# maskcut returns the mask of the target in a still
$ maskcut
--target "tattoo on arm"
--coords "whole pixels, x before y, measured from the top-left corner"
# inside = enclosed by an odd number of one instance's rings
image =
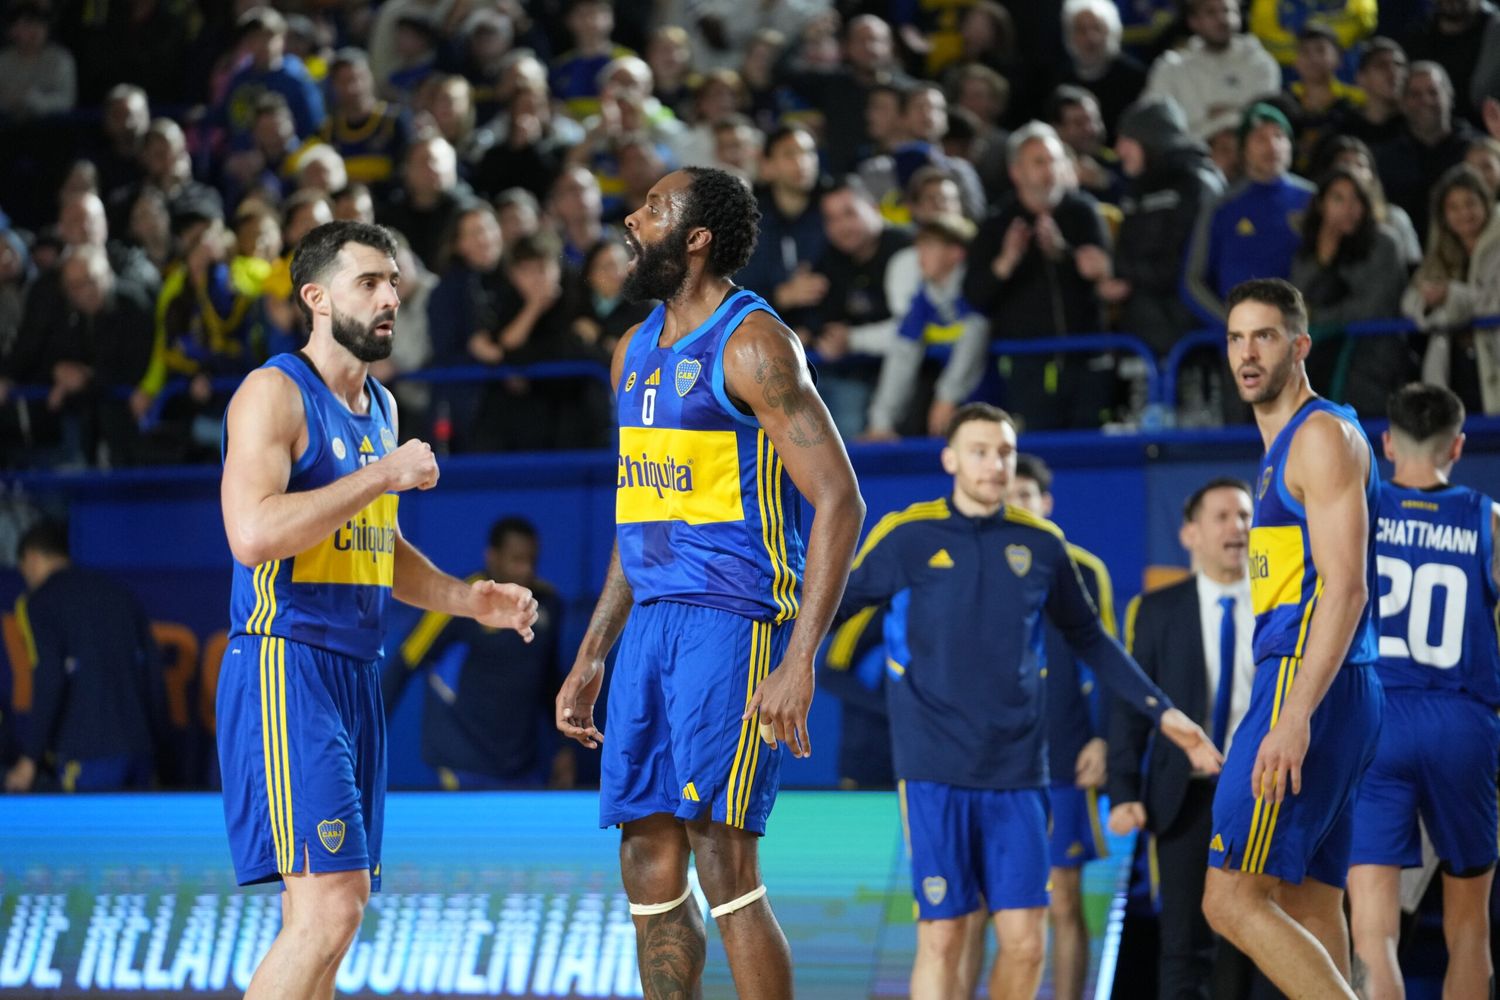
[[[1350,985],[1359,997],[1363,998],[1367,997],[1366,989],[1368,978],[1368,968],[1356,953],[1351,958],[1351,970]]]
[[[612,556],[605,582],[588,628],[588,635],[603,637],[611,642],[623,627],[633,604],[633,591],[625,577],[616,551]]]
[[[785,358],[772,358],[760,362],[754,379],[763,387],[763,399],[769,407],[783,411],[788,421],[790,441],[799,447],[811,447],[822,443],[826,438],[826,429],[813,419],[814,408],[808,405],[808,400],[799,387],[797,365]]]
[[[639,945],[640,969],[645,1000],[697,1000],[701,995],[701,977],[705,960],[706,938],[701,915],[694,900],[690,899],[667,912],[645,918]]]

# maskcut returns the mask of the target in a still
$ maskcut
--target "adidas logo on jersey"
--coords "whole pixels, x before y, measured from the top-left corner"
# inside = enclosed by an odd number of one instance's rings
[[[1226,850],[1220,834],[1215,834],[1211,842],[1210,849],[1214,851],[1222,852]]]
[[[927,565],[931,568],[951,568],[955,565],[954,561],[945,548],[939,550],[928,560]]]
[[[659,386],[661,382],[660,368],[656,368],[646,379],[644,384],[647,386]]]

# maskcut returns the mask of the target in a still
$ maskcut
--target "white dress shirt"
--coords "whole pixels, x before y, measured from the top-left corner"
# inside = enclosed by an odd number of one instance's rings
[[[1235,733],[1247,710],[1250,701],[1255,667],[1252,652],[1252,640],[1255,620],[1251,604],[1249,577],[1230,585],[1219,584],[1200,572],[1196,577],[1200,610],[1200,622],[1206,670],[1207,715],[1205,728],[1210,730],[1220,674],[1220,642],[1222,611],[1219,600],[1227,596],[1234,597],[1236,655],[1229,713],[1229,736],[1224,745],[1226,756]]]

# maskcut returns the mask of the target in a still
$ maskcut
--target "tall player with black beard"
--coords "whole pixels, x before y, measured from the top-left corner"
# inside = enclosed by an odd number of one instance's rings
[[[725,946],[739,997],[780,1000],[793,994],[790,952],[762,885],[757,849],[778,785],[782,743],[798,758],[812,752],[806,719],[813,692],[813,659],[841,597],[864,513],[855,477],[827,410],[816,393],[800,343],[764,300],[730,281],[752,254],[760,212],[742,181],[720,170],[690,168],[667,175],[626,220],[632,263],[625,295],[664,303],[622,338],[613,358],[620,436],[616,545],[600,599],[572,670],[557,698],[558,730],[601,754],[601,826],[621,825],[621,871],[636,927],[644,995],[648,998],[700,997],[706,930],[687,883],[690,854]],[[593,720],[606,654],[624,632],[610,695],[608,741]],[[817,511],[804,547],[797,516],[804,496]]]

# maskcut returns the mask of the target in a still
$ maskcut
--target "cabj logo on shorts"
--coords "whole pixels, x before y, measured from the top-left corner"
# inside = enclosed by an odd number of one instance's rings
[[[331,853],[337,853],[343,844],[345,833],[345,824],[343,820],[323,820],[316,826],[319,837],[325,848]]]
[[[1013,572],[1018,576],[1025,576],[1031,567],[1032,555],[1029,547],[1022,545],[1008,545],[1005,550],[1006,559]]]
[[[934,876],[924,878],[922,884],[924,897],[933,906],[939,905],[946,896],[947,886],[946,878]]]

